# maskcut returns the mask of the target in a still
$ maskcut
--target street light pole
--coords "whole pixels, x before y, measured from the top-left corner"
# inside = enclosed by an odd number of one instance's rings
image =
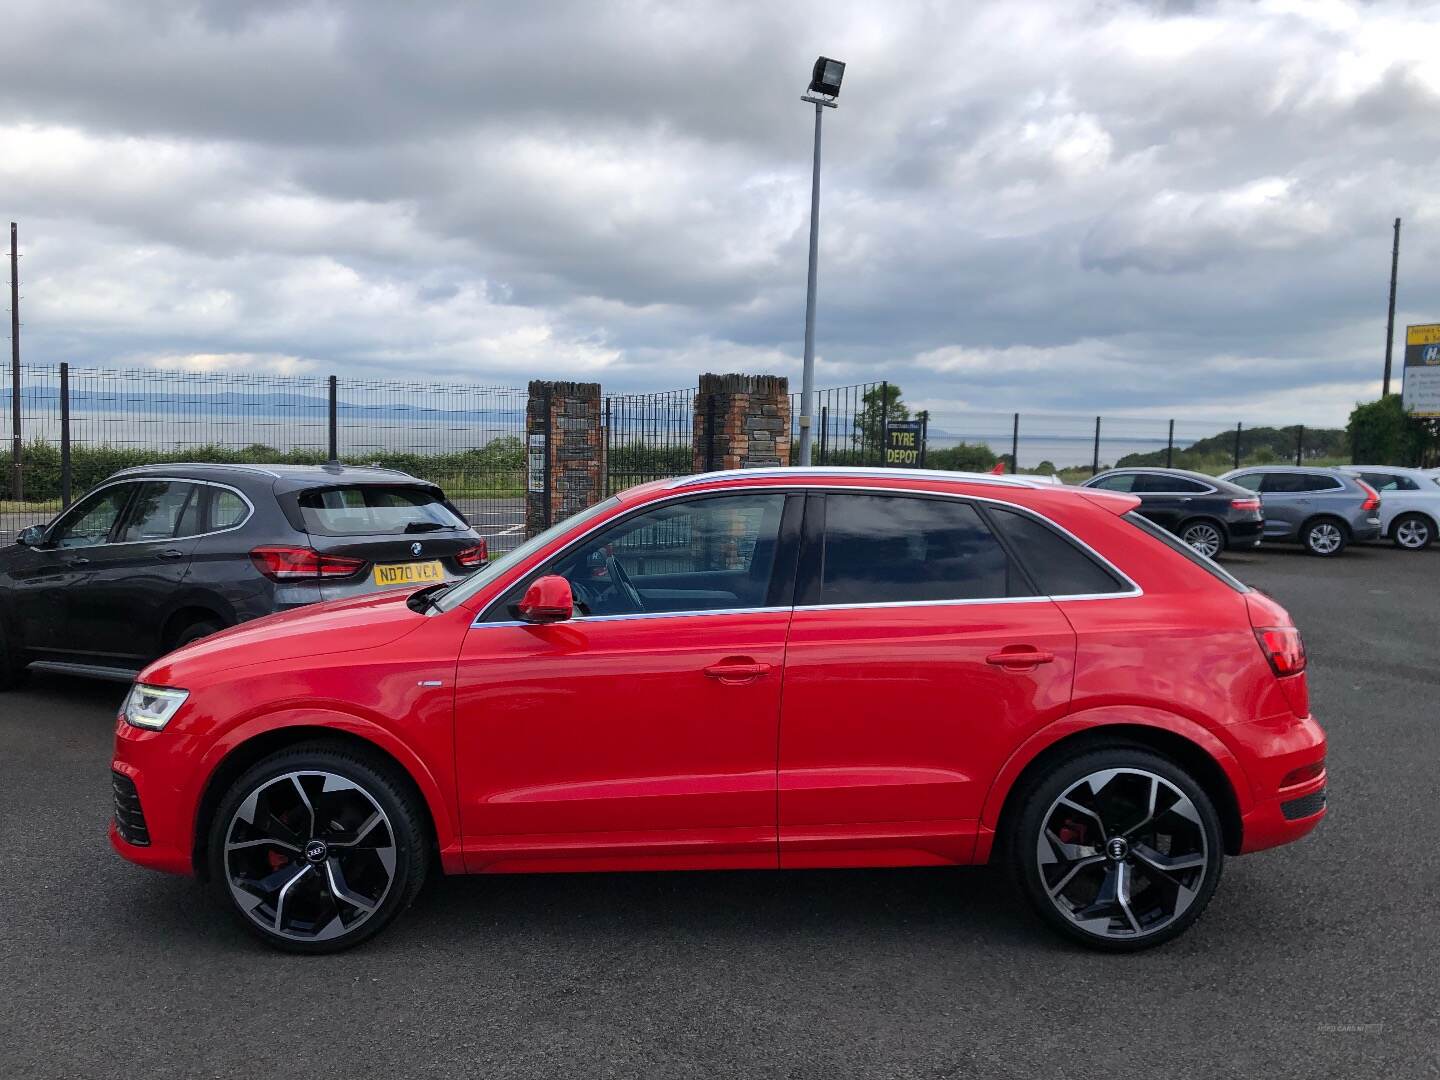
[[[822,124],[824,108],[837,108],[835,98],[838,94],[845,67],[843,63],[822,56],[816,60],[808,93],[800,99],[814,105],[815,116],[807,288],[801,403],[799,464],[806,467],[812,463],[812,420],[814,412],[814,336],[817,290],[819,206]]]
[[[822,123],[824,102],[815,99],[815,120],[806,308],[800,427],[800,466],[810,466],[812,458],[812,437],[811,422],[814,409],[814,336],[817,283],[818,233]]]

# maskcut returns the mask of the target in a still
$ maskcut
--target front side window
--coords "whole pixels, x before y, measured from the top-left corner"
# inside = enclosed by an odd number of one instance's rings
[[[1359,475],[1363,480],[1378,492],[1395,491],[1418,490],[1420,486],[1410,477],[1399,474],[1364,472]]]
[[[58,522],[48,539],[49,545],[64,548],[88,547],[105,543],[109,536],[135,485],[131,484],[116,484],[95,493],[80,502]]]
[[[136,542],[169,539],[179,536],[194,535],[200,531],[198,514],[201,491],[195,484],[170,481],[143,482],[131,507],[118,539],[122,542]]]
[[[305,530],[312,535],[343,536],[405,534],[466,529],[466,525],[433,489],[415,486],[399,487],[364,485],[360,486],[308,490],[301,493],[298,502]]]
[[[569,580],[579,616],[664,614],[761,608],[767,604],[785,498],[782,493],[751,493],[709,497],[663,504],[629,517],[571,548],[510,591],[491,611],[490,620],[508,620],[531,580],[540,575],[557,574]]]
[[[998,598],[1033,595],[1033,591],[972,505],[952,499],[830,493],[826,499],[819,605],[876,604]]]

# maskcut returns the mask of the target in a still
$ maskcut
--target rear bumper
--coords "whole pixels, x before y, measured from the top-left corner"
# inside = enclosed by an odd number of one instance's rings
[[[1263,519],[1226,522],[1226,528],[1231,545],[1237,547],[1256,546],[1261,542],[1263,531]]]
[[[1351,521],[1350,526],[1353,540],[1360,542],[1370,541],[1379,539],[1383,535],[1380,520],[1377,516],[1356,521]]]
[[[1235,743],[1252,789],[1250,804],[1241,816],[1241,854],[1262,850],[1300,839],[1314,829],[1327,813],[1326,797],[1328,773],[1325,767],[1326,738],[1319,724],[1310,716],[1298,720],[1290,715],[1226,728],[1226,732]]]

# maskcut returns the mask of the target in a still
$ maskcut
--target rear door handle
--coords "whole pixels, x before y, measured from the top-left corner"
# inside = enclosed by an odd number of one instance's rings
[[[986,657],[987,664],[998,667],[1010,669],[1029,669],[1042,664],[1054,662],[1055,657],[1052,652],[1033,648],[1028,646],[1008,646],[1003,649]]]
[[[169,560],[178,559],[184,557],[184,551],[176,549],[166,549],[157,553],[157,558]]]
[[[72,567],[79,567],[87,565],[91,562],[87,557],[79,556],[75,556],[66,560],[67,564]]]
[[[769,673],[774,668],[772,664],[757,662],[749,657],[728,657],[715,664],[702,669],[707,677],[728,683],[741,683],[753,681]]]

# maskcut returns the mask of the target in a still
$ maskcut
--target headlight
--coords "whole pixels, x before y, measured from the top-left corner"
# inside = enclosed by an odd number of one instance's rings
[[[124,716],[129,724],[142,728],[156,730],[163,729],[190,694],[188,690],[155,686],[136,683],[131,689],[124,706]]]

